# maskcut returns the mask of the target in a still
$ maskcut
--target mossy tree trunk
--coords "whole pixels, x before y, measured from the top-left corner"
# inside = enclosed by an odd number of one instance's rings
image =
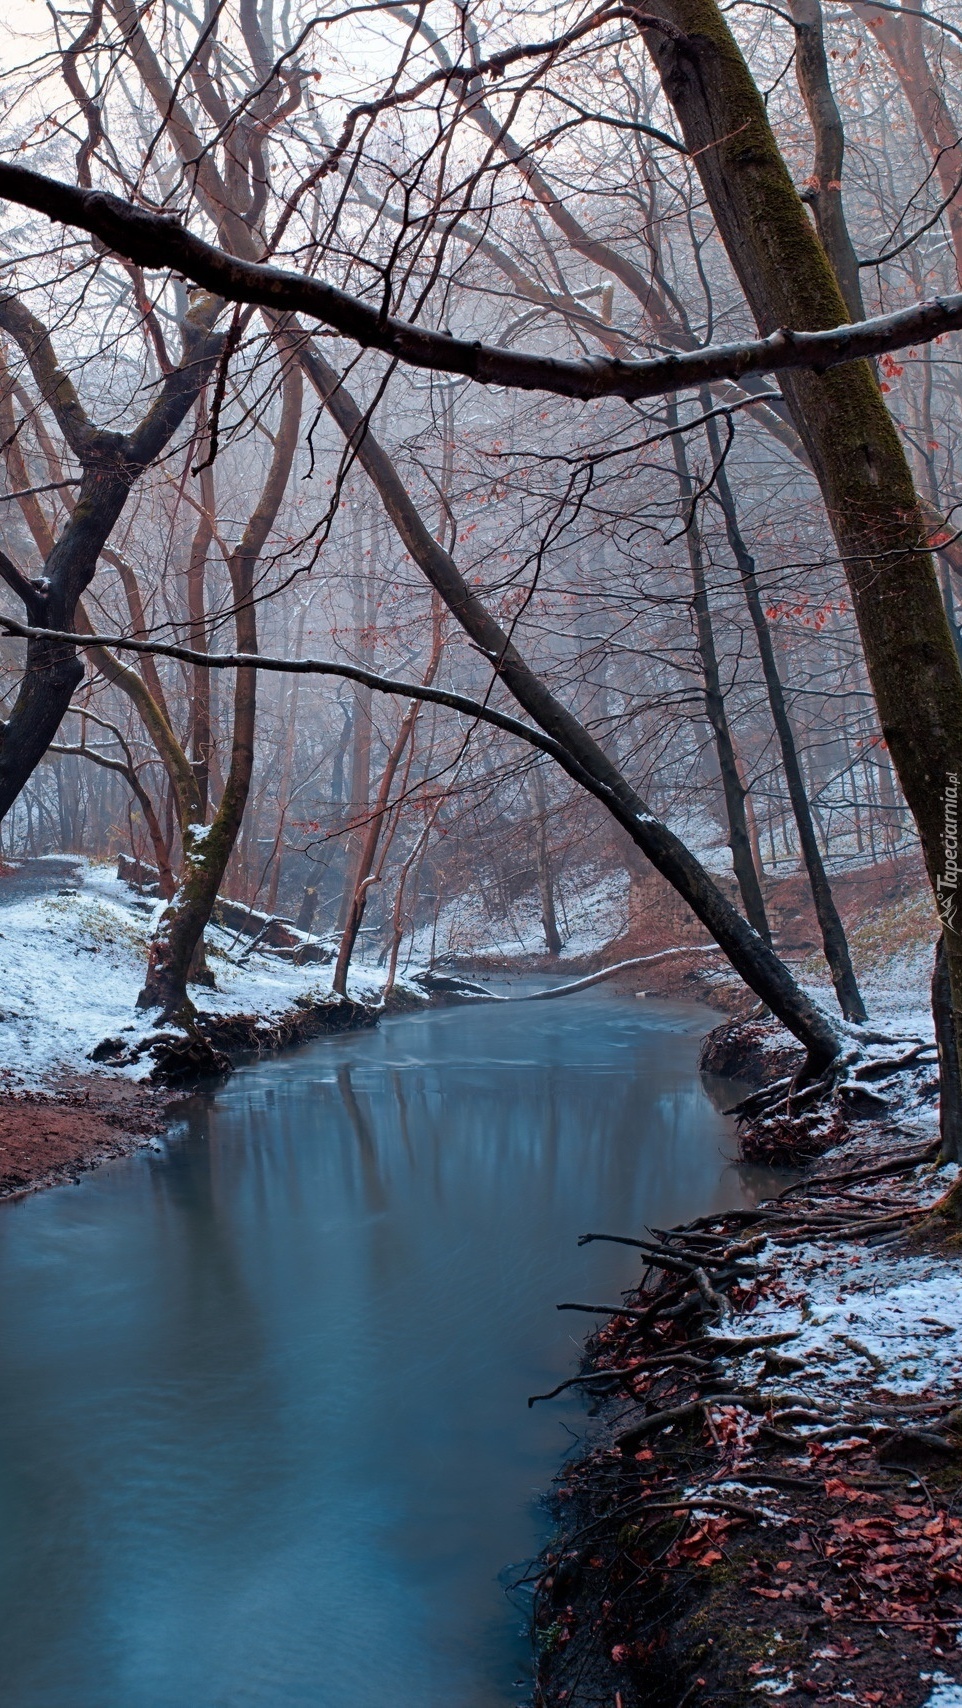
[[[962,679],[927,541],[926,521],[898,435],[870,363],[861,360],[827,372],[785,372],[782,389],[820,487],[847,578],[883,733],[918,831],[934,895],[944,899],[956,872],[946,861],[947,820],[962,771]],[[828,329],[849,319],[836,277],[778,149],[760,93],[715,0],[658,0],[657,13],[685,36],[677,41],[651,29],[646,37],[694,161],[726,251],[762,334],[787,326],[802,330]],[[946,952],[958,1047],[962,1040],[962,922],[944,918]]]

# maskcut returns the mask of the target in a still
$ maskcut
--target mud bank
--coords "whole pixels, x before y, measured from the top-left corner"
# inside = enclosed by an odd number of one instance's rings
[[[0,1091],[0,1200],[80,1178],[81,1173],[146,1145],[166,1126],[175,1097],[171,1091],[117,1077],[90,1075],[65,1078],[49,1091]]]
[[[201,1079],[231,1072],[235,1058],[293,1046],[318,1036],[376,1024],[381,1011],[351,1000],[297,1003],[289,1012],[267,1017],[250,1014],[199,1016],[195,1032],[164,1029],[131,1047],[121,1038],[104,1040],[93,1053],[97,1062],[109,1065],[151,1064],[146,1079],[137,1080],[107,1073],[61,1075],[45,1090],[0,1089],[0,1200],[77,1179],[81,1173],[142,1147],[162,1132],[170,1120],[173,1105]]]
[[[589,1432],[553,1491],[557,1536],[535,1570],[534,1627],[538,1653],[536,1703],[551,1708],[735,1708],[776,1698],[788,1705],[854,1703],[860,1708],[957,1708],[962,1701],[962,1277],[959,1233],[939,1216],[937,1205],[954,1174],[937,1166],[931,1125],[860,1122],[807,1176],[765,1204],[667,1231],[613,1228],[639,1244],[640,1286],[589,1340],[579,1378],[593,1411]],[[717,1051],[734,1051],[736,1041],[721,1035]]]
[[[236,1061],[301,1045],[317,1037],[375,1026],[384,1015],[473,998],[462,979],[440,979],[437,989],[426,979],[423,996],[408,987],[397,987],[386,1006],[341,998],[301,999],[281,1014],[240,1013],[224,1015],[199,1013],[190,1031],[164,1026],[132,1043],[122,1037],[104,1038],[91,1055],[103,1068],[139,1066],[147,1077],[136,1080],[107,1072],[61,1075],[44,1090],[17,1090],[0,1087],[0,1199],[76,1179],[80,1173],[148,1144],[169,1122],[173,1105],[200,1081],[231,1072]]]

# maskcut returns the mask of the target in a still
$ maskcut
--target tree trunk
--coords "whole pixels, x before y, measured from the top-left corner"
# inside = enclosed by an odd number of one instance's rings
[[[388,754],[376,798],[359,852],[354,872],[354,887],[342,933],[332,986],[334,993],[343,997],[347,994],[346,983],[351,960],[364,917],[368,892],[372,883],[376,881],[375,860],[388,812],[391,792],[399,764],[412,739],[422,702],[412,701],[403,716],[398,733]],[[434,615],[432,651],[422,680],[426,686],[432,683],[441,657],[441,632],[436,611]],[[407,770],[409,774],[412,752],[409,756]]]
[[[858,262],[846,220],[842,195],[842,178],[845,142],[844,129],[832,87],[824,45],[823,20],[819,0],[789,0],[796,40],[795,66],[797,81],[811,121],[815,142],[815,152],[810,180],[802,199],[811,206],[819,236],[831,263],[851,320],[865,319]]]
[[[931,994],[940,1069],[940,1127],[942,1160],[962,1162],[962,1081],[958,1053],[954,1046],[957,1024],[953,1009],[944,934],[938,939]]]
[[[296,929],[306,934],[311,933],[317,906],[318,897],[316,885],[308,884],[304,890],[296,921]]]
[[[6,560],[4,577],[22,599],[31,625],[65,631],[74,629],[78,603],[95,574],[100,555],[138,477],[162,451],[187,414],[220,353],[221,341],[209,333],[217,307],[205,297],[184,323],[183,364],[166,379],[139,425],[129,435],[98,429],[88,419],[73,386],[59,366],[46,328],[13,297],[0,297],[0,325],[20,344],[45,403],[51,408],[83,470],[78,498],[60,535],[46,556],[42,583],[34,584]],[[61,642],[27,641],[25,668],[10,719],[0,730],[0,820],[6,814],[53,739],[84,672],[75,648]]]
[[[553,957],[559,956],[564,948],[557,921],[551,852],[548,836],[548,822],[546,792],[540,764],[536,763],[532,773],[532,790],[535,806],[538,876],[542,914],[542,923],[547,951]]]
[[[354,707],[351,720],[350,775],[347,818],[350,827],[346,842],[344,874],[337,926],[344,933],[347,929],[359,883],[362,879],[361,868],[369,838],[371,826],[368,816],[370,805],[372,733],[372,693],[369,687],[356,686],[353,691]],[[356,654],[366,663],[371,653],[367,585],[364,574],[363,533],[363,514],[355,514],[353,533],[353,576],[352,597]]]
[[[313,385],[371,479],[406,549],[492,668],[536,723],[564,746],[571,757],[570,776],[593,793],[691,907],[748,985],[805,1045],[812,1067],[827,1065],[840,1052],[840,1039],[825,1014],[800,990],[788,970],[716,886],[689,849],[654,815],[587,731],[526,664],[512,642],[468,586],[450,555],[432,538],[390,460],[377,441],[342,380],[315,348],[304,347],[300,357]]]
[[[948,204],[946,209],[959,281],[962,285],[962,194],[958,185],[962,167],[962,143],[958,121],[949,110],[943,92],[927,61],[923,35],[923,21],[917,14],[924,9],[916,5],[901,14],[887,8],[885,12],[856,0],[850,0],[852,12],[872,33],[889,59],[899,79],[924,142],[929,150],[942,195]]]
[[[748,920],[766,943],[772,943],[765,906],[751,847],[745,808],[745,794],[739,774],[722,689],[705,573],[702,541],[696,510],[693,485],[681,434],[673,435],[672,446],[683,506],[687,517],[685,535],[692,579],[695,630],[703,683],[706,715],[712,730],[722,784],[734,874]],[[677,421],[677,410],[672,402],[668,421]]]
[[[138,998],[138,1007],[160,1009],[163,1020],[190,1018],[192,1011],[186,994],[191,965],[202,939],[243,819],[253,771],[257,681],[257,670],[241,669],[236,672],[231,766],[213,823],[186,826],[183,867],[180,888],[163,915],[149,953],[145,985]],[[284,378],[281,420],[275,440],[271,465],[258,503],[228,564],[233,594],[237,650],[249,655],[258,651],[255,594],[255,569],[283,499],[296,449],[300,418],[302,389],[299,368],[288,363]]]
[[[201,511],[192,539],[188,560],[186,581],[190,648],[205,653],[208,645],[205,576],[208,552],[213,538],[213,518],[215,498],[213,466],[202,466],[200,476]],[[210,670],[195,666],[190,673],[190,693],[188,749],[201,805],[201,821],[207,816],[210,791],[210,763],[212,731]],[[203,435],[207,420],[199,408],[198,421],[202,465],[207,454],[206,441]]]
[[[818,843],[794,735],[758,583],[754,558],[750,555],[738,524],[735,502],[722,460],[715,422],[709,422],[708,436],[717,470],[715,486],[724,515],[727,535],[742,581],[746,603],[755,633],[766,687],[803,858],[810,885],[824,951],[841,1011],[847,1020],[862,1022],[867,1017],[852,963],[843,924],[838,913]]]
[[[928,532],[902,447],[870,363],[860,360],[825,374],[785,372],[781,386],[821,489],[849,584],[882,729],[919,833],[929,877],[937,898],[955,882],[955,868],[946,864],[947,821],[962,770],[962,680],[931,557],[923,545]],[[700,177],[726,249],[762,334],[783,326],[812,330],[844,324],[847,314],[832,267],[806,214],[769,126],[764,101],[714,0],[658,0],[658,12],[685,34],[681,42],[650,30],[648,41]],[[955,1014],[962,1015],[962,934],[953,929],[945,934]]]

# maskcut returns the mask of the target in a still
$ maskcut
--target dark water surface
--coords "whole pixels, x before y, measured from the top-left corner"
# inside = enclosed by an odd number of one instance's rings
[[[505,1568],[536,1551],[547,1523],[538,1503],[583,1415],[575,1398],[527,1410],[525,1400],[571,1372],[589,1317],[554,1311],[561,1298],[608,1302],[637,1275],[627,1248],[575,1245],[582,1231],[632,1232],[745,1200],[726,1122],[704,1097],[694,1065],[706,1011],[591,992],[554,1003],[461,1008],[390,1020],[373,1032],[326,1040],[241,1070],[217,1095],[194,1099],[161,1155],[138,1154],[71,1186],[0,1209],[0,1703],[9,1708],[497,1708],[522,1697],[528,1656],[520,1613],[504,1595]]]

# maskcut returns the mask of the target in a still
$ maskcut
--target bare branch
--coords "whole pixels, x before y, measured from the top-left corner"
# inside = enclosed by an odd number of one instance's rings
[[[42,595],[7,554],[0,549],[0,577],[23,602],[31,618],[35,618],[42,613],[43,601]]]
[[[250,669],[279,673],[342,677],[391,696],[422,700],[442,705],[516,736],[559,761],[569,773],[597,793],[599,788],[560,742],[524,722],[465,695],[421,683],[395,679],[340,661],[309,659],[292,660],[247,653],[208,653],[168,643],[132,639],[127,637],[69,633],[28,626],[2,614],[0,628],[20,638],[72,643],[88,650],[105,648],[166,657],[207,669]]]
[[[300,312],[322,322],[364,348],[378,349],[411,366],[459,374],[482,383],[580,398],[612,396],[633,400],[752,374],[801,368],[822,372],[841,364],[930,341],[962,327],[962,293],[940,296],[896,312],[819,331],[781,329],[764,338],[705,347],[701,350],[636,362],[608,359],[572,360],[512,351],[435,331],[393,317],[335,287],[293,271],[240,260],[186,230],[176,218],[146,211],[104,192],[85,191],[18,166],[0,163],[0,195],[95,235],[111,249],[146,268],[175,270],[205,289],[233,302],[249,302],[281,312]]]

